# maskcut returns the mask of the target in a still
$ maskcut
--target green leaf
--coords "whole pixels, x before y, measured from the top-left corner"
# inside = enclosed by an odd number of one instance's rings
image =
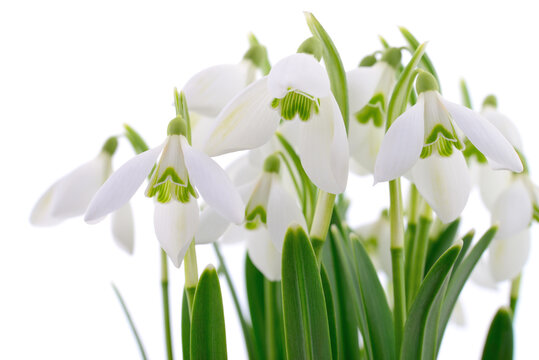
[[[442,338],[454,307],[463,288],[471,273],[479,259],[494,237],[497,231],[497,227],[494,226],[489,229],[481,238],[471,251],[469,255],[464,258],[458,267],[454,272],[451,277],[445,297],[441,312],[438,333],[437,349],[439,349],[441,344]],[[468,236],[473,236],[473,233],[468,233]]]
[[[428,273],[421,286],[413,304],[411,305],[407,320],[404,329],[404,333],[402,345],[401,356],[401,360],[418,360],[423,359],[422,353],[423,343],[425,336],[425,329],[428,317],[437,295],[443,287],[444,282],[450,271],[456,259],[461,248],[461,244],[456,244],[450,248],[441,256]]]
[[[255,345],[259,360],[260,359],[264,359],[266,344],[264,308],[264,276],[253,264],[247,253],[246,255],[245,268],[246,284],[247,296],[255,341]]]
[[[368,325],[366,312],[362,302],[358,300],[362,298],[354,270],[350,263],[348,256],[351,252],[344,240],[340,237],[339,232],[334,226],[329,234],[326,247],[322,252],[324,264],[326,267],[333,291],[336,314],[339,350],[339,355],[340,359],[358,359],[362,358],[373,359],[370,336],[368,330]],[[357,334],[358,328],[360,329],[364,343],[363,352],[365,356],[360,356],[360,349],[359,340]]]
[[[324,265],[321,265],[321,269],[320,271],[322,283],[326,305],[326,309],[328,317],[328,325],[329,327],[331,344],[333,359],[339,359],[338,350],[338,339],[336,318],[332,292],[329,278],[328,274]]]
[[[501,307],[497,312],[491,324],[483,351],[482,360],[509,360],[513,359],[513,339],[512,316],[510,309]]]
[[[281,286],[281,282],[275,282],[264,278],[264,288],[265,324],[266,346],[264,359],[271,360],[276,360],[285,359],[284,338],[283,311],[281,300],[282,298],[280,290]]]
[[[284,240],[282,256],[282,280],[283,308],[285,324],[285,334],[288,359],[331,359],[331,345],[326,307],[320,275],[316,259],[310,242],[304,230],[299,227],[288,229]]]
[[[420,45],[419,41],[404,27],[399,27],[400,32],[408,43],[414,53]],[[441,93],[440,82],[436,71],[430,59],[426,53],[422,58],[421,63],[422,66],[436,78]]]
[[[355,264],[358,281],[363,296],[361,300],[363,303],[366,311],[369,331],[374,359],[396,359],[393,317],[387,301],[386,295],[378,277],[376,270],[371,261],[359,238],[355,236],[351,238],[353,250],[355,258],[354,264]]]
[[[135,152],[135,153],[139,154],[143,152],[148,150],[149,148],[148,146],[141,136],[131,127],[127,124],[124,124],[125,134],[126,137],[131,144]]]
[[[197,287],[194,300],[192,315],[191,330],[190,349],[191,359],[196,360],[200,359],[211,360],[216,360],[227,359],[226,339],[224,315],[221,292],[218,275],[216,270],[212,265],[208,265],[200,277]]]
[[[386,130],[387,131],[395,119],[406,110],[409,95],[412,90],[413,83],[416,75],[415,69],[419,63],[425,51],[426,43],[422,43],[416,50],[411,59],[402,72],[393,91],[388,107]]]
[[[308,12],[305,12],[306,20],[311,33],[321,41],[324,50],[323,55],[324,60],[330,81],[331,85],[331,89],[341,111],[346,130],[348,132],[349,111],[348,96],[348,92],[346,78],[346,74],[339,54],[332,40],[325,30],[312,13]]]
[[[457,234],[459,227],[460,223],[460,219],[457,219],[449,224],[441,233],[438,237],[430,242],[428,250],[427,259],[425,265],[425,269],[424,273],[426,274],[432,266],[437,260],[453,243]]]
[[[463,105],[471,109],[473,109],[471,98],[467,84],[465,80],[461,79],[459,84],[460,86],[461,93]]]
[[[183,360],[190,360],[190,344],[191,322],[189,312],[188,299],[187,294],[187,290],[184,289],[183,294],[182,305],[181,328],[182,348]]]

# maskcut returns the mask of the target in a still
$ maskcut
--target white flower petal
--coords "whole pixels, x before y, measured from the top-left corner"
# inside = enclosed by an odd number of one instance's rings
[[[189,203],[182,203],[174,200],[164,204],[155,201],[154,224],[155,234],[163,250],[165,251],[176,267],[180,266],[197,229],[199,220],[199,209],[196,199],[190,198]]]
[[[44,226],[54,225],[68,218],[83,215],[90,201],[107,177],[111,170],[111,156],[102,152],[94,159],[82,165],[59,180],[43,195],[33,209],[30,220],[33,225]]]
[[[455,123],[482,154],[502,167],[515,172],[521,172],[523,168],[521,161],[513,147],[505,137],[501,134],[499,130],[486,119],[479,114],[466,107],[441,99],[444,104],[451,115]]]
[[[500,239],[496,238],[491,244],[489,248],[489,262],[490,268],[493,278],[497,281],[512,280],[521,272],[529,256],[530,248],[530,231],[527,229],[511,237],[504,239]]]
[[[99,220],[108,214],[122,207],[135,193],[142,183],[148,176],[158,157],[161,152],[163,145],[157,147],[142,153],[129,160],[110,176],[97,192],[90,203],[87,210],[84,218],[86,222],[91,223]]]
[[[241,156],[236,159],[226,167],[225,171],[232,182],[236,186],[241,186],[250,183],[254,181],[259,177],[262,170],[262,165],[258,166],[254,166],[250,160],[250,151],[249,153]]]
[[[200,223],[196,232],[195,236],[195,240],[196,244],[206,244],[214,242],[218,240],[228,228],[230,224],[230,221],[221,216],[214,208],[210,206],[206,206],[200,215]]]
[[[483,257],[480,258],[472,272],[471,277],[473,282],[485,288],[496,290],[497,288],[497,283],[492,274],[488,260]]]
[[[260,272],[270,281],[277,281],[281,280],[281,252],[276,249],[274,244],[271,239],[269,233],[265,228],[261,227],[260,229],[252,231],[248,231],[249,234],[248,239],[247,248],[250,259]]]
[[[369,173],[374,173],[376,159],[384,137],[385,131],[384,127],[376,127],[371,121],[367,124],[360,124],[354,117],[349,124],[349,146],[350,156],[364,169]]]
[[[348,160],[349,156],[347,138],[341,112],[332,94],[331,96],[320,99],[319,114],[313,114],[309,120],[301,122],[301,134],[298,154],[300,158],[305,171],[314,184],[323,190],[330,193],[337,194],[342,193],[346,187],[348,175]]]
[[[202,196],[207,204],[215,208],[220,215],[234,223],[239,224],[243,221],[244,215],[244,205],[237,191],[224,170],[213,160],[204,153],[189,146],[186,139],[182,135],[181,140],[181,144],[191,183],[195,186]]]
[[[281,252],[285,236],[288,229],[292,224],[299,224],[303,229],[307,231],[307,225],[303,215],[294,197],[283,188],[278,178],[274,177],[271,186],[270,197],[269,195],[267,214],[267,226],[272,240],[277,251]]]
[[[267,76],[250,85],[241,92],[228,103],[215,120],[215,124],[206,141],[204,151],[211,156],[221,155],[230,152],[255,148],[261,146],[269,140],[277,128],[280,120],[280,114],[271,107],[271,103],[274,98],[268,93],[267,80]]]
[[[495,109],[489,106],[484,109],[481,114],[490,121],[515,148],[522,150],[522,140],[519,132],[517,128],[513,122],[506,116],[501,113]]]
[[[512,173],[507,170],[493,170],[486,164],[478,164],[479,172],[479,188],[482,201],[488,209],[492,211],[496,201],[500,195],[510,184],[512,180]]]
[[[514,182],[500,194],[494,205],[492,212],[491,220],[493,224],[498,224],[499,228],[496,237],[505,238],[521,232],[529,226],[531,222],[533,213],[533,203],[527,188],[520,180]]]
[[[402,175],[412,168],[420,157],[424,142],[424,98],[420,95],[416,104],[408,109],[393,122],[384,137],[378,153],[374,169],[374,177],[375,183],[392,180]]]
[[[420,159],[412,169],[412,179],[418,190],[433,209],[442,222],[447,223],[456,219],[461,213],[467,202],[471,187],[471,181],[469,172],[463,155],[461,151],[456,151],[449,157],[442,157],[437,154],[433,154],[425,159]]]
[[[346,73],[348,89],[350,114],[350,123],[355,117],[355,113],[362,109],[367,104],[374,94],[375,91],[384,70],[383,67],[377,66],[373,66],[371,67],[358,67]]]
[[[299,53],[288,56],[276,63],[272,68],[268,76],[268,88],[272,98],[284,98],[289,89],[302,91],[316,98],[320,98],[327,97],[330,93],[330,82],[326,71],[312,55]]]
[[[250,231],[246,229],[243,225],[237,225],[231,224],[225,232],[221,238],[220,242],[227,244],[233,244],[248,239]]]
[[[248,85],[249,66],[247,62],[237,64],[225,64],[210,67],[196,74],[187,82],[183,88],[187,102],[190,111],[195,111],[203,115],[211,117],[215,117],[231,99],[245,87]]]
[[[123,250],[132,255],[134,248],[134,223],[132,211],[130,204],[126,202],[126,204],[116,211],[112,213],[111,218],[111,224],[113,237],[117,245]]]

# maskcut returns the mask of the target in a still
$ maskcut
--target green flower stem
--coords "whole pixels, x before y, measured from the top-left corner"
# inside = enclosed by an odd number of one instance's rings
[[[189,246],[189,247],[184,258],[185,280],[185,288],[187,293],[189,310],[189,314],[192,315],[193,306],[195,293],[198,282],[198,273],[196,253],[194,239]]]
[[[403,334],[403,330],[406,318],[407,309],[406,304],[405,282],[404,259],[404,235],[402,207],[402,196],[401,191],[400,178],[389,181],[390,203],[390,213],[391,245],[391,254],[393,281],[394,297],[394,319],[396,350],[399,351],[401,345]]]
[[[138,346],[141,357],[144,360],[148,359],[147,358],[146,352],[142,343],[142,341],[139,335],[135,325],[133,321],[121,294],[115,285],[116,284],[111,284],[114,291],[118,299],[130,326]]]
[[[410,258],[406,259],[407,265],[410,264],[410,269],[409,278],[406,284],[407,286],[407,303],[409,307],[412,304],[423,280],[424,270],[427,256],[429,237],[429,233],[432,222],[432,211],[429,205],[425,201],[423,211],[419,219],[418,228],[415,237],[411,245],[412,249]]]
[[[517,277],[512,280],[510,294],[510,308],[512,312],[513,316],[513,320],[514,319],[516,308],[517,303],[519,298],[519,294],[521,278],[522,274],[520,273]]]
[[[171,331],[170,314],[169,295],[168,268],[167,257],[166,253],[161,249],[161,282],[163,305],[164,325],[165,331],[165,335],[167,355],[167,360],[173,360],[173,355],[172,340]]]
[[[321,258],[321,251],[324,244],[329,227],[333,210],[336,195],[320,190],[319,193],[315,209],[314,216],[310,231],[310,236],[313,248],[318,261],[320,262]]]
[[[243,314],[236,290],[229,272],[223,257],[217,244],[218,243],[213,243],[214,250],[219,261],[220,267],[219,266],[220,272],[222,272],[229,287],[233,300],[243,331],[247,349],[249,357],[249,359],[256,359],[256,351],[255,347],[254,336],[251,325],[247,322]]]
[[[264,300],[265,304],[266,344],[266,355],[265,359],[270,360],[275,360],[279,359],[279,353],[277,344],[278,342],[277,336],[279,331],[277,317],[282,315],[278,310],[276,306],[276,288],[281,283],[269,281],[268,279],[264,279]]]

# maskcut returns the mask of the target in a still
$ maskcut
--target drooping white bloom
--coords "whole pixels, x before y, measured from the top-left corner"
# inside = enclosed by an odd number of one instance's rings
[[[360,175],[374,173],[374,167],[377,155],[385,133],[385,122],[387,107],[392,90],[396,82],[396,68],[400,62],[401,54],[399,49],[392,48],[387,50],[382,59],[373,65],[367,60],[376,61],[373,56],[367,57],[358,68],[347,72],[347,79],[350,111],[348,139],[351,158],[355,163],[352,169],[357,169]]]
[[[240,192],[245,199],[247,204],[245,208],[245,222],[240,226],[232,225],[209,208],[204,210],[201,216],[201,225],[195,236],[196,243],[204,243],[216,241],[222,235],[222,242],[229,243],[247,239],[247,250],[254,265],[271,281],[277,281],[281,279],[281,261],[282,247],[287,229],[294,224],[307,228],[305,219],[294,197],[285,188],[281,182],[279,158],[275,155],[270,155],[264,163],[264,170],[254,182],[246,184],[241,187]]]
[[[437,91],[437,85],[432,75],[422,71],[419,76],[417,85],[419,94],[417,102],[394,121],[384,137],[375,166],[375,182],[392,180],[410,171],[411,179],[417,187],[419,191],[443,222],[450,222],[458,217],[466,204],[471,186],[470,175],[463,154],[463,134],[467,137],[481,153],[485,155],[492,167],[498,169],[504,168],[517,172],[522,171],[523,167],[521,161],[512,146],[499,131],[487,119],[467,108],[445,100]]]
[[[215,118],[227,103],[237,94],[253,81],[255,77],[256,68],[250,60],[244,60],[237,64],[225,64],[213,66],[203,70],[191,77],[184,86],[182,90],[185,94],[187,102],[189,105],[189,110],[208,117]]]
[[[177,267],[179,267],[197,229],[199,214],[196,189],[200,192],[206,203],[215,208],[220,215],[234,223],[241,223],[243,219],[243,204],[237,192],[225,173],[216,162],[203,153],[191,147],[185,137],[185,125],[180,118],[175,118],[169,125],[167,138],[164,144],[142,153],[131,159],[110,176],[92,199],[85,216],[87,222],[98,221],[107,214],[121,207],[133,196],[144,180],[152,174],[146,191],[147,196],[155,198],[154,226],[156,235],[163,249]]]
[[[328,192],[337,194],[343,192],[346,186],[348,171],[348,145],[342,115],[334,97],[331,92],[329,79],[326,72],[313,56],[305,54],[294,54],[278,62],[267,76],[253,83],[236,96],[220,113],[206,143],[205,152],[213,156],[239,150],[251,149],[264,145],[273,136],[281,120],[300,122],[299,139],[295,145],[305,171],[315,185]]]
[[[51,226],[56,225],[69,218],[80,216],[84,214],[92,198],[112,172],[112,158],[117,146],[117,140],[114,136],[106,142],[98,156],[69,173],[53,184],[41,197],[33,208],[30,218],[30,224],[37,226]],[[128,203],[113,214],[111,224],[113,237],[118,246],[129,253],[133,253],[134,243],[134,237],[132,211]]]

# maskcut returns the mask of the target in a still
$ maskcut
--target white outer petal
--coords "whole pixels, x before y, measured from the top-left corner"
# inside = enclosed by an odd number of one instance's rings
[[[132,211],[130,204],[126,202],[126,204],[116,211],[112,213],[111,218],[111,225],[113,237],[116,243],[121,249],[125,251],[129,254],[133,254],[134,246],[134,223]]]
[[[350,123],[356,119],[354,115],[366,105],[373,96],[382,75],[384,68],[380,66],[376,66],[378,63],[371,67],[358,67],[346,73],[348,89],[350,113]]]
[[[271,185],[271,189],[268,202],[267,217],[267,226],[272,240],[277,251],[281,252],[285,236],[288,229],[291,224],[299,224],[307,232],[307,225],[303,215],[295,199],[282,186],[278,178],[274,177]]]
[[[530,233],[529,229],[527,229],[511,237],[504,239],[495,239],[489,247],[489,262],[490,268],[493,278],[497,281],[501,281],[514,279],[522,270],[529,256],[530,248]]]
[[[225,170],[232,182],[236,186],[241,186],[252,182],[256,180],[260,175],[262,170],[262,166],[254,166],[250,160],[251,160],[250,156],[251,152],[248,153],[239,157],[229,164]]]
[[[230,221],[221,216],[214,208],[210,206],[206,206],[200,215],[200,222],[197,230],[195,236],[195,240],[196,244],[206,244],[214,242],[218,240],[228,228],[230,224]]]
[[[238,192],[224,170],[213,160],[204,153],[189,146],[186,139],[182,136],[180,140],[185,160],[185,164],[187,168],[191,182],[195,186],[202,196],[207,204],[215,208],[220,215],[234,223],[239,224],[243,221],[245,208]]]
[[[260,272],[270,281],[277,281],[281,280],[281,252],[276,249],[274,244],[270,237],[269,231],[262,227],[260,229],[253,231],[248,231],[248,238],[247,249],[251,260]]]
[[[305,171],[314,184],[321,189],[329,193],[338,194],[343,192],[346,187],[348,175],[348,162],[349,154],[347,137],[341,113],[334,97],[332,95],[328,97],[320,99],[320,106],[318,114],[313,114],[309,120],[301,122],[301,134],[298,154]]]
[[[496,290],[497,288],[497,283],[492,274],[488,260],[483,257],[481,257],[472,272],[471,277],[472,281],[477,284],[485,288]]]
[[[424,142],[424,98],[420,95],[416,104],[408,109],[393,122],[383,138],[374,168],[374,179],[375,183],[392,180],[402,175],[412,168],[420,157]]]
[[[189,109],[210,117],[215,117],[231,99],[245,87],[248,83],[249,68],[247,63],[241,63],[237,64],[227,64],[212,66],[196,74],[187,82],[183,88]]]
[[[164,145],[161,145],[136,156],[128,161],[112,174],[96,193],[86,211],[84,220],[89,223],[93,223],[100,220],[110,213],[118,209],[127,203],[150,173]]]
[[[330,93],[330,82],[326,71],[312,55],[300,53],[297,53],[284,58],[275,64],[272,68],[268,76],[268,88],[269,92],[273,98],[283,98],[286,94],[288,89],[299,90],[317,98],[327,97]]]
[[[514,182],[500,194],[494,205],[491,216],[491,220],[493,224],[498,224],[499,228],[496,237],[505,238],[521,232],[529,226],[531,222],[533,213],[533,205],[527,187],[519,180]]]
[[[111,171],[111,156],[102,152],[97,157],[82,165],[60,179],[48,189],[35,206],[30,217],[30,221],[33,225],[42,226],[47,226],[54,225],[68,218],[83,215],[90,201]]]
[[[516,172],[521,172],[523,167],[519,157],[513,147],[505,137],[500,132],[500,131],[485,118],[479,114],[463,106],[453,103],[441,98],[441,100],[451,115],[454,121],[459,128],[477,148],[481,153],[487,157],[489,161],[493,160],[492,168],[504,168]]]
[[[234,97],[219,114],[215,122],[215,124],[205,143],[204,150],[209,156],[214,156],[236,151],[255,148],[261,146],[269,140],[279,125],[280,117],[279,113],[271,107],[271,103],[274,97],[269,94],[267,84],[267,76],[250,85]]]
[[[492,212],[496,201],[500,195],[511,183],[513,174],[507,170],[493,170],[486,164],[478,164],[475,166],[479,168],[479,187],[481,198],[486,207]]]
[[[471,181],[469,172],[463,155],[461,151],[456,151],[449,157],[442,157],[434,153],[425,159],[420,159],[412,169],[412,179],[418,190],[432,208],[443,223],[448,223],[454,220],[459,216],[466,205],[471,188]]]
[[[246,229],[243,225],[237,225],[231,224],[225,232],[221,238],[220,242],[226,244],[233,244],[248,239],[249,235],[251,231]]]
[[[519,132],[517,128],[513,122],[509,118],[490,106],[485,107],[481,114],[491,122],[502,134],[513,146],[522,151],[522,140]]]
[[[156,236],[160,244],[161,248],[165,251],[176,267],[180,266],[197,229],[199,220],[199,209],[196,199],[190,198],[189,203],[183,203],[173,200],[164,204],[155,201],[154,222],[154,227]]]
[[[349,125],[349,146],[350,156],[368,173],[373,174],[377,157],[379,151],[385,134],[384,127],[376,127],[371,121],[367,124],[360,124],[355,118],[351,118]]]

